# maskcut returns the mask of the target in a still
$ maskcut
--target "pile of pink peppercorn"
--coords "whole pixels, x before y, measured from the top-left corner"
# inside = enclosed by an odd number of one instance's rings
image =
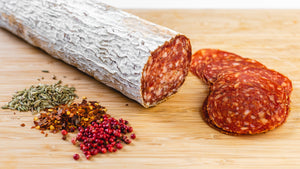
[[[137,137],[134,133],[130,135],[130,139],[126,134],[133,132],[133,128],[128,125],[128,121],[122,119],[116,120],[116,119],[105,114],[103,116],[103,120],[92,122],[91,125],[85,128],[81,127],[78,128],[79,133],[71,140],[74,145],[78,145],[83,152],[87,159],[92,158],[90,157],[99,153],[115,152],[119,149],[123,149],[123,144],[131,144],[131,139],[135,139]],[[79,155],[77,153],[72,157],[76,160],[79,159]]]

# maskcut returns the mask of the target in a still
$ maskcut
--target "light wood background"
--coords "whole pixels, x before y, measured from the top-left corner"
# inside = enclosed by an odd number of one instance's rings
[[[141,17],[183,33],[190,38],[193,48],[193,53],[202,48],[217,48],[235,53],[258,60],[270,68],[274,69],[286,75],[293,81],[294,89],[292,96],[291,112],[287,122],[281,127],[265,134],[250,136],[230,136],[222,134],[207,126],[200,116],[200,110],[202,103],[208,92],[207,86],[194,76],[189,74],[184,85],[178,93],[165,102],[153,108],[146,109],[112,89],[105,86],[73,67],[51,57],[42,51],[29,45],[5,30],[0,29],[0,106],[8,102],[15,91],[27,88],[31,85],[40,83],[53,84],[52,75],[56,75],[65,84],[76,87],[78,96],[87,96],[89,100],[96,100],[108,108],[108,113],[117,118],[124,118],[130,121],[138,138],[130,145],[126,145],[120,152],[94,156],[90,162],[84,158],[78,161],[73,160],[72,155],[77,152],[83,157],[79,148],[74,146],[69,141],[63,141],[60,134],[50,134],[45,138],[38,130],[30,129],[33,124],[33,115],[29,112],[20,112],[0,109],[0,168],[102,168],[192,168],[300,168],[300,22],[300,10],[127,10]],[[48,75],[40,70],[49,70]],[[20,127],[20,123],[25,123],[26,127]],[[43,76],[44,80],[38,81]]]

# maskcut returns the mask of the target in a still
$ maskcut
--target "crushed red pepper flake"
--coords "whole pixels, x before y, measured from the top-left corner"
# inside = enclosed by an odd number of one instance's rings
[[[103,115],[106,114],[107,109],[99,104],[97,101],[87,101],[85,96],[81,103],[73,103],[70,105],[61,105],[57,107],[47,109],[37,117],[34,118],[34,124],[33,128],[44,130],[50,130],[50,132],[55,133],[63,129],[69,132],[73,132],[79,127],[86,127],[91,124],[91,122],[99,120],[99,121],[103,120]]]
[[[25,124],[23,123],[19,125],[22,127],[25,127]]]

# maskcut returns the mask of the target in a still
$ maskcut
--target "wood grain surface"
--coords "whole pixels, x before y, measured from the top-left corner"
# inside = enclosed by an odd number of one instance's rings
[[[72,155],[77,152],[83,157],[79,148],[72,145],[69,137],[68,141],[63,141],[60,134],[50,134],[46,138],[37,130],[31,128],[34,115],[29,112],[20,112],[0,109],[0,168],[102,168],[221,168],[299,168],[300,163],[300,10],[126,10],[141,17],[183,33],[190,38],[193,48],[193,53],[201,48],[217,48],[239,54],[259,61],[268,67],[277,70],[290,78],[294,86],[290,115],[286,123],[281,127],[265,134],[250,136],[230,136],[222,134],[206,125],[200,115],[200,109],[204,100],[208,93],[208,87],[190,73],[180,91],[165,102],[153,108],[146,109],[114,90],[105,86],[73,67],[53,58],[39,49],[33,47],[5,30],[0,29],[0,105],[3,105],[10,100],[14,92],[38,83],[52,84],[57,82],[51,78],[54,74],[66,84],[76,87],[78,96],[87,96],[89,100],[96,100],[108,108],[108,113],[117,118],[123,118],[129,120],[134,128],[137,138],[131,145],[126,145],[120,152],[94,156],[90,161],[83,158],[78,161],[73,160]],[[49,69],[50,73],[44,73],[40,71]],[[25,123],[26,127],[21,127],[20,123]],[[42,76],[44,80],[38,81]]]

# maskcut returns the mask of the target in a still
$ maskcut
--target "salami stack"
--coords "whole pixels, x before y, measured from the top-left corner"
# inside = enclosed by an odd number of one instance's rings
[[[165,27],[155,24],[123,11],[102,3],[98,0],[0,0],[0,26],[12,32],[18,36],[24,39],[31,44],[44,50],[52,56],[72,65],[103,83],[119,91],[128,97],[136,101],[145,107],[151,107],[163,101],[176,92],[183,83],[188,73],[191,59],[191,47],[189,39],[181,34]]]
[[[290,97],[292,90],[292,83],[287,77],[273,70],[268,69],[262,64],[254,60],[242,57],[235,54],[215,49],[201,49],[193,55],[190,70],[197,76],[205,82],[210,85],[210,92],[203,105],[202,114],[205,121],[212,127],[224,133],[233,135],[256,134],[267,132],[283,124],[287,119],[289,111]]]

